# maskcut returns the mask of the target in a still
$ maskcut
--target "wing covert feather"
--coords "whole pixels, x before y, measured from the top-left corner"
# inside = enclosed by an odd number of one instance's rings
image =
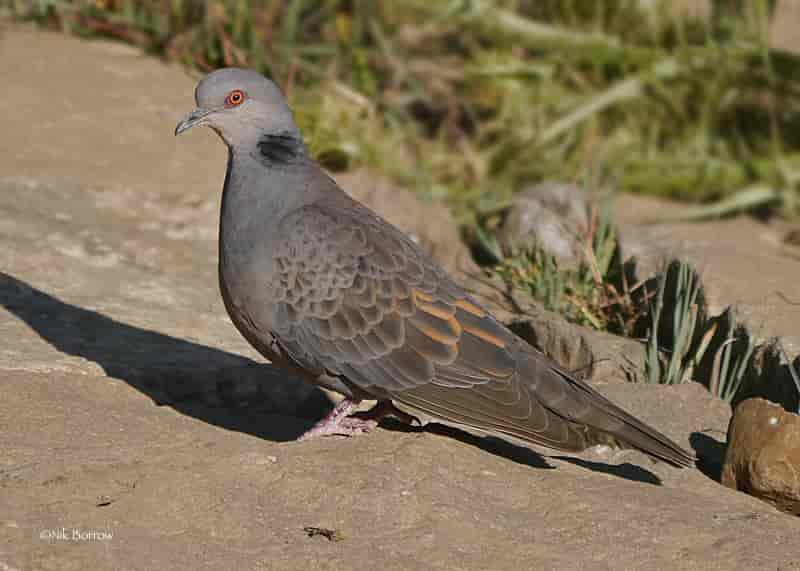
[[[382,393],[404,390],[429,383],[440,383],[444,386],[470,386],[508,378],[515,370],[514,358],[507,347],[514,337],[460,290],[457,285],[408,238],[363,207],[356,212],[330,205],[306,206],[283,222],[293,231],[281,233],[290,237],[275,251],[275,276],[270,286],[277,304],[274,332],[291,358],[301,366],[347,376],[349,380],[368,392]],[[366,369],[352,366],[374,362],[376,366]]]

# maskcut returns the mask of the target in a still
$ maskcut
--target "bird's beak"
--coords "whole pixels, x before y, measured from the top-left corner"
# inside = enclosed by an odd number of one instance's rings
[[[193,127],[199,124],[203,124],[205,119],[214,109],[197,108],[190,113],[184,120],[177,124],[175,131],[176,136]]]

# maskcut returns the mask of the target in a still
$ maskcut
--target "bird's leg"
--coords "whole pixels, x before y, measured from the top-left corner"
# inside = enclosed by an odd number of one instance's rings
[[[379,401],[376,405],[369,410],[350,416],[351,411],[361,400],[345,398],[337,404],[327,416],[298,438],[298,442],[320,436],[330,436],[335,435],[352,436],[368,432],[375,428],[380,420],[387,415],[392,415],[409,424],[415,421],[421,425],[419,419],[401,411],[394,406],[390,400]]]
[[[378,422],[356,419],[348,416],[355,406],[360,403],[360,399],[355,399],[345,398],[338,403],[328,415],[299,437],[297,441],[307,440],[315,437],[337,435],[352,436],[363,432],[367,432],[376,426]],[[358,422],[351,422],[354,420]]]

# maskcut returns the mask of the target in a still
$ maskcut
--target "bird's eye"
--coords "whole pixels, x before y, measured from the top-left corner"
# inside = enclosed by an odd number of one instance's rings
[[[244,92],[240,90],[232,90],[227,96],[225,100],[225,106],[230,107],[237,106],[243,102],[245,98]]]

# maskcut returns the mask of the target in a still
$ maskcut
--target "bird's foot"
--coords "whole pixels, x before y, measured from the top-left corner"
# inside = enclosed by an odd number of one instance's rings
[[[415,421],[421,426],[419,419],[396,408],[391,401],[380,401],[373,407],[367,411],[356,413],[350,416],[351,411],[361,401],[345,398],[335,406],[333,410],[313,427],[299,437],[298,442],[321,436],[353,436],[369,432],[375,428],[380,420],[388,415],[394,416],[404,422],[411,424]]]
[[[369,431],[377,425],[375,421],[356,419],[358,418],[348,416],[351,412],[358,404],[360,400],[345,398],[337,404],[334,408],[328,415],[299,437],[298,441],[306,440],[320,436],[329,436],[336,435],[351,436]]]

